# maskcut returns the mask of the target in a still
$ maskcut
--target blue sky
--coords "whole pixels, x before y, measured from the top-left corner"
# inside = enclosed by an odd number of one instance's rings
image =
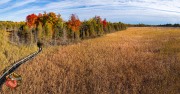
[[[77,14],[81,20],[86,20],[97,15],[107,19],[108,21],[117,22],[121,21],[122,22],[136,24],[136,23],[155,24],[176,23],[180,23],[180,0],[0,0],[0,20],[23,21],[25,21],[26,16],[29,14],[35,13],[36,14],[45,12],[43,11],[50,12],[54,12],[62,15],[63,20],[68,20],[71,13],[76,14]]]

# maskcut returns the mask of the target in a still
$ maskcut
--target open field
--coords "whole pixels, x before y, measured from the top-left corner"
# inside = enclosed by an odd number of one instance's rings
[[[7,93],[22,94],[88,94],[176,94],[180,93],[180,28],[169,28],[147,27],[132,28],[128,28],[127,30],[109,34],[99,38],[93,39],[85,40],[80,43],[72,45],[55,47],[47,48],[39,55],[32,61],[21,66],[16,72],[22,75],[23,81],[21,85],[15,90],[8,89],[6,86],[3,86],[3,91],[0,93],[9,94]]]

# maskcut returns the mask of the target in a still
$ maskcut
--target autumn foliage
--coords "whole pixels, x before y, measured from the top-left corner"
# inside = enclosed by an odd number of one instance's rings
[[[27,24],[30,28],[34,27],[38,17],[36,14],[30,14],[32,15],[28,15],[26,18],[26,22]]]
[[[75,32],[79,30],[81,25],[81,21],[79,20],[78,16],[77,16],[74,14],[72,14],[69,21],[68,20],[68,24],[67,22],[69,28],[74,32]]]
[[[34,14],[34,13],[27,16],[26,18],[26,22],[15,23],[11,22],[0,22],[0,29],[6,30],[9,31],[14,30],[10,35],[11,41],[18,44],[20,43],[25,44],[30,44],[35,43],[40,40],[40,41],[47,42],[47,44],[57,44],[73,42],[77,40],[79,41],[79,40],[88,38],[92,38],[100,36],[104,36],[103,35],[108,33],[126,29],[126,25],[120,22],[116,23],[107,22],[106,19],[102,20],[103,19],[99,16],[95,16],[89,19],[90,20],[80,21],[80,20],[77,15],[73,14],[70,17],[68,21],[65,21],[62,19],[60,14],[57,14],[53,12],[48,12],[50,13],[45,12],[44,13]]]
[[[29,27],[32,27],[36,25],[36,24],[43,23],[44,26],[46,23],[50,23],[51,25],[55,25],[57,23],[58,19],[60,16],[61,15],[57,15],[53,12],[47,13],[46,12],[43,14],[39,13],[38,16],[35,14],[28,15],[26,18],[26,22]]]
[[[103,23],[103,27],[106,27],[107,26],[107,22],[105,18],[102,22]]]

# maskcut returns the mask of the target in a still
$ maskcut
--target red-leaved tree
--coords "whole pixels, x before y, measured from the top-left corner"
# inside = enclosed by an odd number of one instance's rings
[[[104,29],[107,25],[107,22],[105,18],[102,22],[103,24]]]
[[[35,14],[30,14],[32,15],[28,15],[26,18],[27,26],[28,24],[29,28],[31,28],[37,25],[35,24],[37,20],[38,16]]]

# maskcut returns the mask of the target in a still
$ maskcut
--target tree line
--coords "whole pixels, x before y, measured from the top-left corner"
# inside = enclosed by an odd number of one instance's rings
[[[21,44],[31,44],[36,43],[40,41],[46,44],[54,45],[65,44],[71,42],[75,42],[84,39],[93,38],[104,35],[109,33],[126,29],[126,24],[119,22],[114,23],[106,21],[106,19],[102,19],[100,16],[96,16],[84,21],[80,21],[77,15],[74,14],[70,15],[70,17],[68,21],[64,21],[61,16],[60,14],[57,14],[53,12],[49,12],[49,13],[44,12],[43,14],[39,13],[38,15],[34,14],[31,14],[26,17],[26,21],[25,22],[21,22],[1,21],[0,24],[0,29],[11,33],[9,37],[11,41],[11,42]]]
[[[159,25],[157,26],[166,27],[180,27],[180,24],[176,24],[178,23],[174,24],[167,24]]]
[[[164,24],[156,25],[152,25],[140,23],[141,24],[127,24],[128,27],[180,27],[180,24],[176,24],[178,23],[174,24]]]

